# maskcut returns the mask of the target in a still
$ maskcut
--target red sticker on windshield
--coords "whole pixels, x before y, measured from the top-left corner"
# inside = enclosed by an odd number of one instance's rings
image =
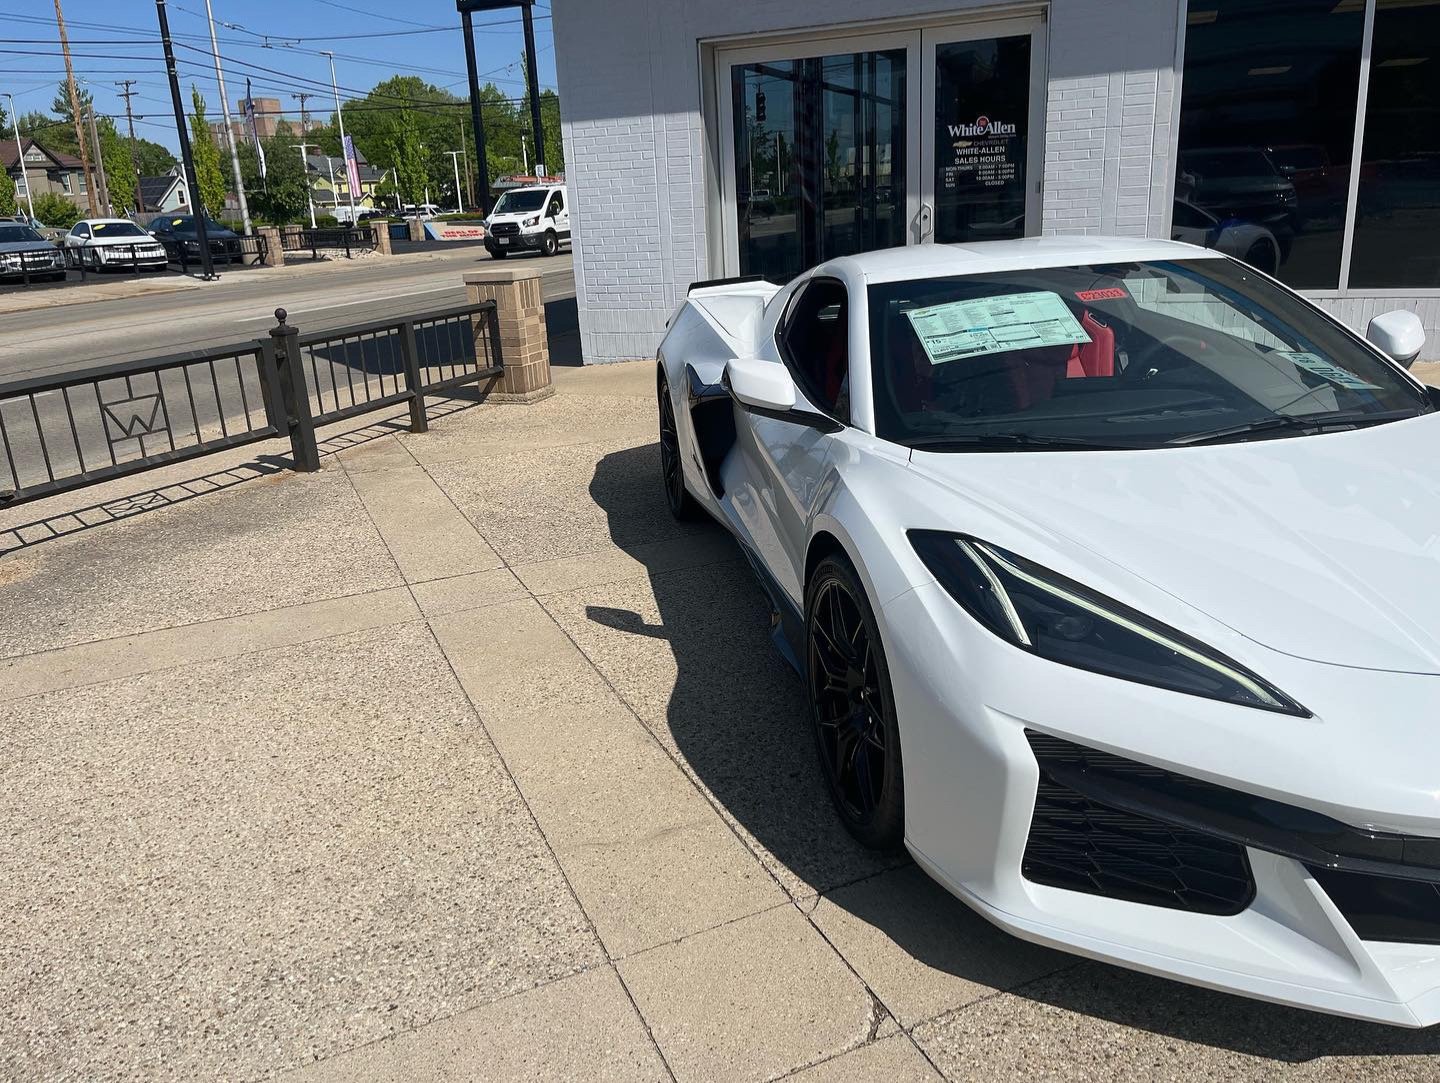
[[[1093,290],[1079,291],[1075,295],[1078,299],[1085,302],[1115,299],[1123,299],[1129,296],[1125,290],[1120,288],[1106,288]]]

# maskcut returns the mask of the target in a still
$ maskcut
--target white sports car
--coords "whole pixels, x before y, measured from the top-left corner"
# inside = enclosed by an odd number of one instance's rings
[[[697,284],[672,321],[659,353],[658,387],[664,491],[678,517],[707,512],[734,533],[773,601],[777,644],[806,681],[821,764],[844,824],[869,846],[906,848],[933,877],[993,922],[1025,938],[1138,969],[1277,1002],[1414,1027],[1440,1022],[1440,397],[1406,372],[1425,338],[1413,313],[1386,313],[1361,338],[1268,276],[1216,252],[1164,240],[1042,238],[884,251],[830,261],[781,287],[761,280]]]

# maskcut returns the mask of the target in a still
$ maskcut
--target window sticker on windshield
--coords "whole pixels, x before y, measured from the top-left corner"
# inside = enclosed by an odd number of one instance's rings
[[[1054,292],[1039,291],[953,302],[909,310],[906,314],[933,366],[974,356],[1047,346],[1090,343],[1091,339],[1072,315],[1062,299]]]
[[[1341,387],[1357,390],[1381,390],[1380,386],[1363,380],[1354,374],[1337,366],[1310,352],[1275,350],[1273,355],[1290,361],[1297,366]]]
[[[1128,298],[1128,293],[1122,288],[1112,287],[1079,291],[1075,295],[1077,299],[1086,302]]]

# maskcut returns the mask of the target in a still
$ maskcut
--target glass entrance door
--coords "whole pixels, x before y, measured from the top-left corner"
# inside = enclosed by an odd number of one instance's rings
[[[894,48],[736,64],[731,69],[733,187],[739,272],[782,281],[834,256],[904,244],[909,186],[909,86],[906,48]]]
[[[1044,24],[1038,20],[1007,20],[1002,22],[923,33],[923,78],[922,109],[926,124],[921,171],[921,240],[943,243],[958,243],[1018,237],[1040,233],[1040,180],[1043,168],[1044,66]]]
[[[1045,97],[1044,24],[1040,18],[1016,18],[889,33],[866,34],[724,50],[717,54],[715,93],[720,106],[723,274],[759,274],[781,283],[828,259],[869,250],[927,242],[961,242],[1039,234]]]

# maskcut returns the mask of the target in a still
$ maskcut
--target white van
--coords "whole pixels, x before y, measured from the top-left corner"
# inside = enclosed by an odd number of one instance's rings
[[[554,256],[562,244],[569,245],[571,237],[567,196],[565,185],[551,184],[510,189],[501,196],[484,222],[486,230],[485,246],[493,257],[503,258],[513,251],[538,251],[545,256]]]

